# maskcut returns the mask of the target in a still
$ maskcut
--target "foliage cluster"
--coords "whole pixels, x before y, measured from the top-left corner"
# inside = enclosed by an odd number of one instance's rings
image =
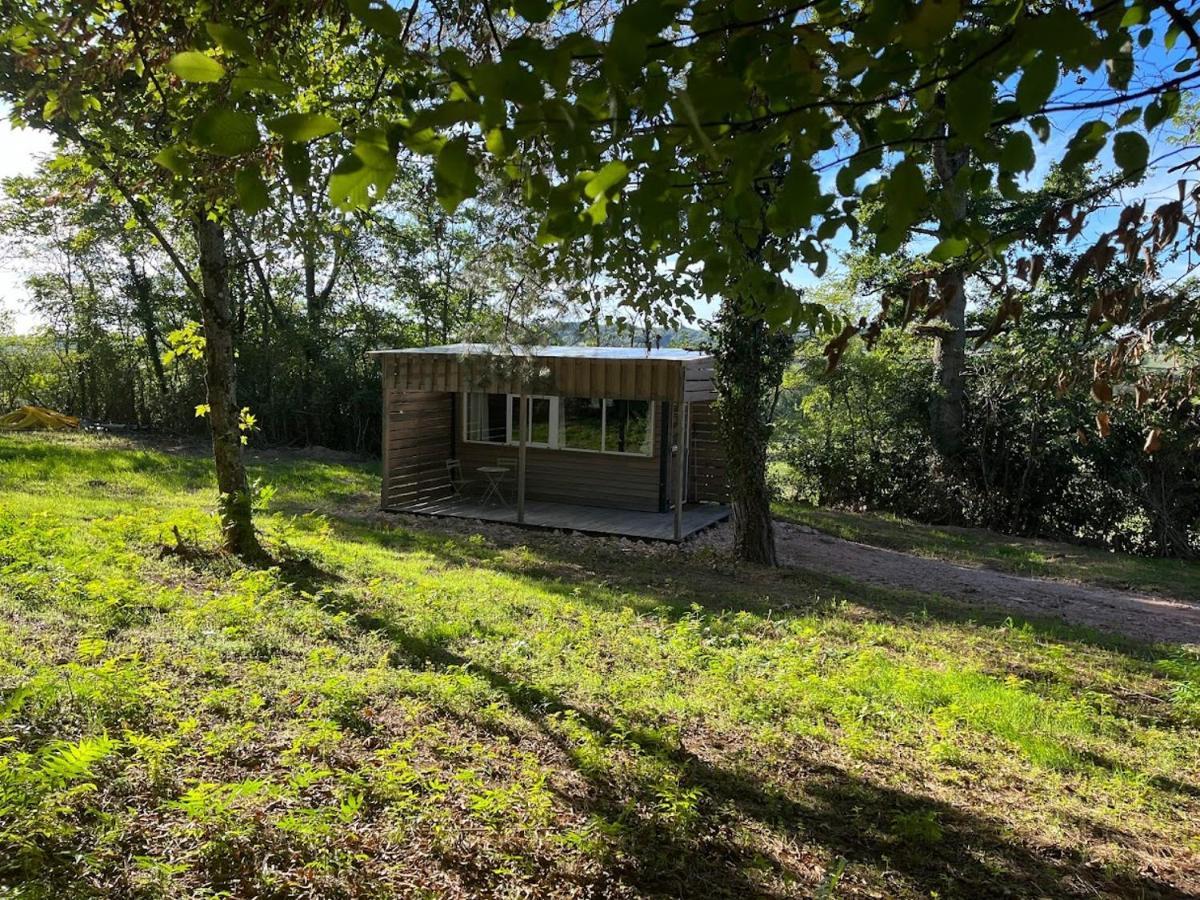
[[[1200,458],[1195,450],[1200,431],[1189,418],[1177,425],[1154,453],[1145,453],[1145,414],[1135,409],[1133,388],[1107,419],[1104,437],[1096,431],[1090,385],[1078,382],[1055,389],[1060,360],[1074,352],[1072,342],[1050,328],[1026,328],[1008,333],[972,356],[966,373],[964,447],[958,466],[947,466],[934,451],[929,432],[928,398],[932,367],[926,338],[890,331],[872,351],[851,348],[833,373],[825,373],[824,359],[814,341],[802,346],[797,362],[786,378],[780,404],[778,433],[773,450],[776,484],[782,496],[828,506],[885,511],[926,522],[982,526],[1009,534],[1060,538],[1146,555],[1192,556],[1200,552]]]

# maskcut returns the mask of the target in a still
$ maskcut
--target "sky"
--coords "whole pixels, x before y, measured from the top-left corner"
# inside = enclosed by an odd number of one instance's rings
[[[9,123],[6,109],[0,106],[0,178],[32,173],[36,169],[38,158],[52,151],[52,140],[46,133],[28,129],[15,129]],[[36,323],[36,319],[28,313],[28,296],[23,284],[23,274],[18,260],[13,260],[7,250],[0,257],[0,312],[11,316],[11,323],[18,332],[29,331]]]

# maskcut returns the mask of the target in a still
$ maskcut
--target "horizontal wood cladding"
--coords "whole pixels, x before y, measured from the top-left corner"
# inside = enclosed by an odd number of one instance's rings
[[[689,486],[689,499],[698,502],[728,502],[727,474],[725,456],[719,433],[716,409],[711,402],[696,403],[691,406],[691,429],[688,464]]]
[[[399,352],[382,356],[386,386],[398,392],[413,393],[480,391],[499,393],[522,393],[621,399],[677,400],[683,391],[689,400],[711,400],[711,362],[703,359],[694,361],[650,359],[608,359],[502,356],[466,356]]]
[[[452,452],[453,397],[445,392],[398,390],[393,387],[390,379],[384,378],[384,466],[382,496],[382,506],[406,505],[449,497],[453,494],[446,463]]]
[[[528,499],[650,511],[657,511],[659,499],[659,464],[655,457],[640,457],[528,447],[526,461],[526,495]],[[503,459],[513,467],[503,485],[507,502],[515,502],[517,448],[501,444],[491,445],[463,442],[457,448],[464,476],[482,484],[482,476],[475,471],[481,466],[494,466]]]

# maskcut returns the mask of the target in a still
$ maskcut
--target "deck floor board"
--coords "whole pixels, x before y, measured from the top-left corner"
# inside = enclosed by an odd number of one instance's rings
[[[659,513],[539,501],[527,501],[524,526],[530,527],[657,540],[673,540],[674,524],[673,512]],[[516,524],[516,509],[512,506],[495,503],[484,504],[472,498],[450,498],[419,503],[388,506],[390,511]],[[730,511],[726,505],[705,503],[685,505],[683,515],[683,535],[684,539],[729,517]]]

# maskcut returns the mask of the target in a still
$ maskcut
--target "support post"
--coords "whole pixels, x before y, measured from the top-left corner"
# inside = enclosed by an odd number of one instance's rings
[[[518,420],[519,434],[518,466],[517,479],[517,524],[523,524],[525,519],[526,469],[528,426],[529,396],[523,391],[520,395]]]
[[[389,356],[381,356],[382,374],[381,378],[382,390],[382,440],[381,445],[382,457],[381,466],[382,470],[381,509],[387,509],[389,505],[389,484],[391,476],[391,454],[389,446],[391,435],[391,401],[395,386],[394,370],[395,360]]]
[[[676,455],[675,466],[675,475],[673,487],[674,503],[674,541],[679,542],[683,537],[683,508],[685,492],[687,436],[686,430],[687,424],[687,405],[681,397],[677,404],[677,416],[675,450]]]

